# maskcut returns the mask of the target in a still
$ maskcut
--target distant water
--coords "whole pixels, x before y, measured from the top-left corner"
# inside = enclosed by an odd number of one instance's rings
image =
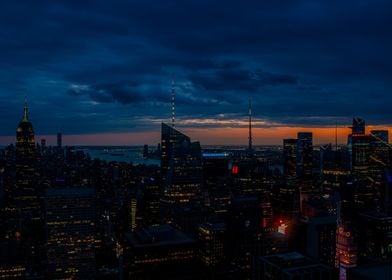
[[[132,163],[135,165],[141,164],[152,165],[160,165],[160,159],[143,159],[143,147],[79,147],[84,151],[89,154],[92,159],[97,159],[104,160],[109,162],[112,161]]]

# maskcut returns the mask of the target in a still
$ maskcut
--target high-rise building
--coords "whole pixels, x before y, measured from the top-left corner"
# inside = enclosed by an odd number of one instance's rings
[[[94,279],[96,270],[95,249],[96,242],[95,209],[95,193],[94,188],[80,187],[78,188],[52,188],[48,189],[45,197],[46,219],[47,253],[47,277],[51,279]]]
[[[203,154],[203,172],[204,185],[208,196],[204,204],[208,207],[210,207],[217,217],[223,218],[227,212],[230,204],[230,194],[229,167],[229,157],[225,154]]]
[[[226,225],[223,223],[206,223],[198,226],[198,238],[200,245],[199,253],[199,257],[201,261],[205,266],[210,267],[214,267],[218,265],[223,263],[225,259],[225,251],[224,249],[225,241]]]
[[[313,162],[313,136],[311,132],[298,132],[297,149],[297,154],[296,158],[297,164],[297,177],[301,180],[312,180]]]
[[[284,175],[284,185],[280,186],[279,193],[275,198],[275,200],[278,200],[279,206],[279,210],[277,214],[280,219],[287,220],[287,219],[291,220],[292,218],[296,219],[299,213],[300,209],[300,192],[297,179],[296,165],[297,147],[297,139],[284,139],[283,147]]]
[[[40,217],[39,190],[36,181],[36,154],[35,137],[32,123],[29,120],[27,101],[25,101],[24,112],[23,117],[18,126],[16,132],[16,182],[15,187],[12,192],[12,206],[17,214],[24,218],[28,218],[39,219]]]
[[[351,135],[352,147],[352,170],[353,174],[364,177],[369,176],[370,154],[370,145],[371,139],[370,135],[362,134]]]
[[[297,154],[297,139],[284,139],[283,144],[283,149],[284,171],[284,175],[287,183],[290,184],[295,184],[297,176],[296,160]]]
[[[151,226],[160,224],[160,198],[161,194],[160,183],[156,178],[150,177],[144,180],[143,189],[143,209],[142,218],[144,226]]]
[[[336,235],[336,216],[328,216],[312,217],[307,221],[306,243],[306,247],[307,255],[313,259],[330,266],[334,266],[335,261]]]
[[[183,134],[171,127],[162,123],[162,142],[161,165],[163,186],[162,207],[165,209],[163,215],[171,221],[171,216],[167,211],[179,204],[191,204],[189,203],[200,201],[202,182],[202,166],[201,147],[199,142],[191,142],[189,137]]]

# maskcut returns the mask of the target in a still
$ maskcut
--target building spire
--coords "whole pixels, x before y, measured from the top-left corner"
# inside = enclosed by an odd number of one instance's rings
[[[28,121],[28,107],[27,102],[27,98],[25,95],[24,104],[24,112],[23,121]]]
[[[249,143],[248,150],[251,151],[252,151],[253,147],[252,138],[252,101],[250,97],[249,102]]]
[[[172,80],[171,89],[171,99],[172,103],[171,110],[171,118],[172,126],[174,129],[175,125],[175,93],[174,84],[174,80]]]

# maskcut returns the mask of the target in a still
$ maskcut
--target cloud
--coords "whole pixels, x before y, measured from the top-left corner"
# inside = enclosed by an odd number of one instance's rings
[[[392,2],[387,0],[312,1],[308,0],[248,1],[246,5],[230,0],[223,4],[208,0],[190,1],[130,1],[120,0],[109,3],[105,1],[27,1],[17,0],[0,3],[0,96],[7,104],[0,104],[0,134],[12,135],[19,120],[24,94],[30,98],[32,119],[39,133],[54,133],[60,125],[65,132],[86,133],[118,131],[141,131],[159,129],[156,122],[170,118],[170,83],[173,78],[176,82],[177,117],[190,127],[190,120],[212,120],[219,120],[217,126],[224,127],[233,116],[238,119],[246,115],[248,97],[253,99],[255,117],[272,125],[303,125],[313,126],[334,124],[336,119],[348,120],[354,115],[360,115],[372,123],[390,124],[391,79],[392,71],[392,38],[390,34]]]

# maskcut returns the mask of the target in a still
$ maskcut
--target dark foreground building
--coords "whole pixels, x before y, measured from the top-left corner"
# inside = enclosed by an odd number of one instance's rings
[[[300,280],[304,279],[321,280],[333,280],[332,269],[324,265],[315,262],[299,253],[293,252],[291,253],[266,256],[256,258],[255,263],[255,279],[260,280]]]
[[[196,255],[196,241],[170,225],[162,225],[160,226],[155,226],[139,229],[126,235],[127,241],[127,247],[125,252],[125,278],[140,279],[183,279],[194,273],[194,263]]]

